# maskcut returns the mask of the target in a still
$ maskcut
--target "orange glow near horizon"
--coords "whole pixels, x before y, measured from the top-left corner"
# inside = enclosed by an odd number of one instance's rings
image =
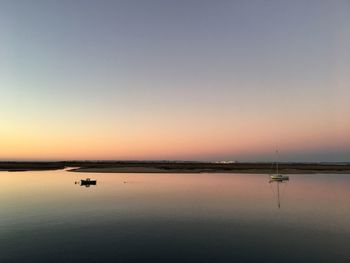
[[[92,129],[72,124],[68,130],[52,126],[19,127],[2,130],[0,134],[0,142],[1,146],[0,159],[6,160],[17,159],[56,159],[61,160],[78,159],[111,159],[132,160],[140,159],[144,160],[161,159],[206,160],[219,160],[223,158],[234,158],[240,160],[250,155],[261,155],[274,152],[276,148],[285,153],[293,152],[316,151],[324,149],[335,149],[350,145],[348,138],[350,129],[345,129],[341,125],[329,127],[325,125],[298,125],[285,123],[275,127],[272,122],[263,125],[259,123],[248,123],[236,127],[233,123],[220,123],[217,119],[215,124],[211,125],[204,123],[193,125],[186,123],[178,123],[165,125],[153,124],[154,126],[144,125],[145,129],[119,129],[110,125],[107,130],[102,127],[98,129],[91,123]],[[129,127],[124,123],[124,127]],[[165,128],[157,128],[161,126]]]

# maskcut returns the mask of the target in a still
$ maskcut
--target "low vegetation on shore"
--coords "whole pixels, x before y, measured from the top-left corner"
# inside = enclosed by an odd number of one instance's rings
[[[64,169],[68,167],[75,167],[69,171],[76,172],[93,172],[116,173],[272,173],[275,169],[271,163],[221,163],[199,162],[181,162],[161,161],[157,162],[137,161],[63,161],[61,162],[0,162],[0,171],[29,171],[52,170]],[[279,171],[282,173],[294,174],[301,173],[350,173],[350,163],[279,163]]]

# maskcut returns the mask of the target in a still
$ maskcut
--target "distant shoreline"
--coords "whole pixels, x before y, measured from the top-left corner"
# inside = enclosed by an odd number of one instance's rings
[[[169,170],[153,168],[141,167],[139,168],[128,167],[124,168],[79,168],[70,170],[71,172],[90,173],[186,173],[236,173],[259,174],[269,174],[274,172],[270,170],[259,169],[229,170],[204,170],[199,169],[193,170],[179,169]],[[288,174],[315,174],[319,173],[350,174],[350,170],[312,170],[290,169],[282,169],[279,173]]]
[[[34,171],[57,170],[72,167],[77,167],[67,171],[75,172],[94,173],[243,173],[266,174],[275,172],[275,167],[270,163],[219,163],[197,162],[176,162],[166,161],[162,162],[130,161],[63,161],[61,162],[0,162],[0,171],[18,172],[23,171]],[[304,174],[327,173],[335,173],[350,174],[350,164],[328,163],[279,163],[279,172],[286,174]]]

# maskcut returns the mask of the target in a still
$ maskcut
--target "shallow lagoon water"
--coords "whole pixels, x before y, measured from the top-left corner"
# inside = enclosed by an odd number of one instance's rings
[[[252,174],[125,174],[75,173],[62,170],[57,171],[23,172],[1,172],[0,199],[0,262],[302,262],[350,262],[349,242],[350,238],[350,175],[323,174],[303,175],[290,175],[290,181],[284,184],[270,183],[268,175]],[[87,177],[98,180],[96,186],[86,187],[73,183]],[[277,185],[280,191],[280,203],[278,206]]]

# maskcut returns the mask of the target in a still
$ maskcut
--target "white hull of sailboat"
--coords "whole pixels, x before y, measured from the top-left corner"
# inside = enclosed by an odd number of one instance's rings
[[[271,180],[282,181],[290,180],[289,179],[289,177],[284,175],[276,174],[278,175],[272,175],[270,176]]]

